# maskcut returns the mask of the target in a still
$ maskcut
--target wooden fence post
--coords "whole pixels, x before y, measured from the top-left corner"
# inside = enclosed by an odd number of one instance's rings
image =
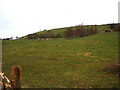
[[[2,79],[3,84],[2,87],[3,90],[6,90],[5,81]]]
[[[17,66],[13,66],[11,70],[11,86],[12,88],[17,90],[21,88],[21,83],[20,80],[21,82],[21,78],[22,72],[21,67]]]

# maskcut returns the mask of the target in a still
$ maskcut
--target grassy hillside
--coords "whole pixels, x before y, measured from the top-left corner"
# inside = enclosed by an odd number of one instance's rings
[[[49,31],[53,31],[51,32],[55,35],[60,34],[61,38],[64,38],[65,37],[64,32],[69,28],[75,29],[76,27],[77,26],[72,26],[70,27],[58,28],[49,30],[45,30],[37,32],[35,32],[37,35],[38,33],[38,35],[47,33]],[[86,29],[90,28],[89,29],[92,27],[96,26],[96,27],[98,31],[98,32],[102,32],[106,30],[111,30],[109,27],[109,25],[84,25],[83,27]],[[27,35],[23,37],[20,38],[23,39],[27,39],[28,38]]]
[[[60,39],[42,40],[23,40],[25,39],[19,40],[4,40],[3,43],[3,69],[5,73],[9,78],[10,76],[10,72],[12,64],[13,65],[20,65],[22,68],[22,86],[27,88],[28,87],[52,88],[97,88],[111,88],[118,87],[118,78],[116,75],[109,73],[104,72],[103,69],[106,66],[111,63],[114,63],[118,61],[118,32],[112,32],[108,33],[102,33],[86,37],[70,39],[58,38]],[[100,27],[101,29],[102,31],[102,27]],[[57,34],[57,29],[56,32]]]

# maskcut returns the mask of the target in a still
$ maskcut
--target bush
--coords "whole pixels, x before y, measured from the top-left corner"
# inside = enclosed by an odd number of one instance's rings
[[[85,28],[82,26],[76,26],[74,30],[72,28],[68,28],[64,33],[66,38],[80,37],[88,36],[89,35],[96,34],[98,31],[96,26],[92,27],[89,29],[90,28]]]
[[[39,34],[38,38],[47,38],[46,34]]]
[[[120,76],[120,63],[118,61],[117,63],[113,63],[108,65],[104,67],[103,68],[102,70],[107,73],[110,73],[115,74],[119,76]]]
[[[61,38],[61,36],[62,35],[58,34],[54,37],[57,38]]]
[[[89,36],[90,35],[98,33],[97,26],[96,25],[92,27],[91,28],[89,32]]]
[[[27,35],[28,39],[37,39],[38,38],[38,34],[36,33],[32,34]]]
[[[114,24],[108,24],[110,29],[114,29],[116,25],[117,24],[112,23]]]
[[[38,39],[41,38],[39,39],[44,38],[60,38],[62,36],[60,34],[56,34],[56,35],[50,30],[48,31],[47,32],[42,34],[38,34],[36,33],[27,35],[27,38],[30,39]]]
[[[47,38],[51,38],[53,35],[54,34],[50,31],[48,31],[44,34],[46,34]]]
[[[64,33],[65,37],[68,38],[74,37],[74,30],[72,28],[68,28]]]
[[[120,24],[118,24],[114,27],[113,31],[120,31]]]
[[[84,37],[86,33],[84,32],[86,32],[82,26],[76,26],[75,31],[75,37]]]

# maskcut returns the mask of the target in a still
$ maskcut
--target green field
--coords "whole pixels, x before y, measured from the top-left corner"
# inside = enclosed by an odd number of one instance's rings
[[[66,39],[62,38],[46,40],[27,40],[29,39],[23,40],[25,39],[17,40],[3,40],[3,69],[6,75],[10,78],[10,71],[12,66],[14,65],[18,65],[22,67],[22,87],[26,88],[30,87],[35,88],[117,88],[118,86],[118,76],[115,76],[117,75],[111,73],[107,73],[103,71],[103,68],[109,64],[118,62],[118,32],[111,32],[109,33],[100,33],[98,34],[85,37],[76,38],[70,39]]]

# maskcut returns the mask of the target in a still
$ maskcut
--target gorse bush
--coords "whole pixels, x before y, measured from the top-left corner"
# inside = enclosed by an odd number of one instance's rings
[[[61,38],[61,35],[59,34],[55,34],[50,30],[45,33],[41,34],[39,34],[35,33],[27,35],[27,38],[30,39],[35,39],[48,38]]]
[[[117,24],[114,28],[113,30],[116,31],[120,31],[120,24]]]
[[[86,32],[83,26],[76,26],[75,31],[74,29],[75,35],[75,37],[81,37],[85,36]]]
[[[114,29],[116,26],[116,24],[112,23],[113,24],[108,24],[110,29]]]
[[[120,23],[114,24],[115,23],[111,24],[107,24],[109,25],[109,29],[112,29],[114,31],[120,31]]]
[[[75,37],[74,34],[75,36],[74,32],[75,33],[73,29],[72,28],[68,28],[64,33],[65,37],[68,38]]]
[[[28,39],[37,39],[39,37],[37,33],[33,33],[35,34],[31,34],[27,35]]]
[[[82,26],[77,26],[73,29],[74,28],[68,28],[64,33],[65,37],[68,38],[81,37],[87,36],[90,35],[95,34],[99,31],[97,31],[97,27],[95,26],[90,28],[86,28]]]
[[[64,30],[64,35],[65,38],[69,38],[84,37],[89,35],[96,34],[98,32],[96,24],[95,26],[87,27],[85,27],[81,25],[80,27],[80,25],[78,26],[66,28],[65,32]],[[27,38],[30,39],[34,39],[49,38],[59,38],[63,37],[62,35],[61,37],[61,33],[55,33],[51,30],[47,30],[49,31],[45,31],[44,33],[38,33],[40,34],[36,33],[35,33],[27,35]]]

